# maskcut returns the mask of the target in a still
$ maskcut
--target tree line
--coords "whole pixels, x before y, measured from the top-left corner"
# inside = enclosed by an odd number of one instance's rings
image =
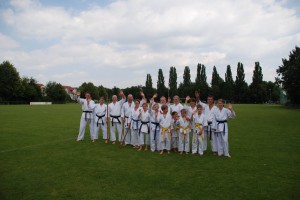
[[[213,68],[211,83],[207,83],[206,66],[200,63],[197,66],[197,71],[195,80],[191,81],[191,75],[189,66],[185,66],[183,76],[183,81],[179,83],[177,82],[178,75],[175,67],[171,66],[169,70],[169,76],[168,85],[166,86],[164,75],[162,69],[158,69],[158,76],[156,88],[154,88],[151,74],[146,75],[145,85],[134,86],[122,89],[125,94],[131,94],[136,98],[140,98],[140,91],[144,91],[148,99],[156,92],[159,96],[173,97],[175,95],[179,95],[180,97],[193,96],[195,90],[200,90],[202,100],[206,99],[208,95],[212,95],[216,98],[221,98],[238,103],[264,103],[270,101],[275,102],[279,101],[280,95],[280,86],[286,91],[291,103],[300,104],[300,97],[299,93],[300,85],[299,77],[300,73],[300,50],[297,46],[290,54],[289,59],[282,59],[283,64],[277,68],[278,77],[276,77],[274,82],[270,81],[264,81],[263,78],[262,68],[259,62],[255,62],[251,84],[248,85],[245,79],[245,74],[243,64],[239,62],[236,69],[236,75],[235,80],[232,75],[231,66],[228,64],[224,78],[220,76],[215,65]],[[26,102],[35,101],[49,101],[63,103],[72,101],[70,97],[66,92],[64,87],[59,83],[49,81],[46,85],[45,90],[46,95],[42,95],[42,92],[35,79],[26,77],[20,78],[19,74],[14,66],[8,61],[4,61],[0,66],[0,101],[22,101]],[[120,88],[115,87],[111,88],[107,88],[101,85],[97,86],[90,82],[89,83],[83,82],[79,88],[82,95],[86,92],[90,92],[94,99],[98,99],[102,96],[107,99],[119,92]]]

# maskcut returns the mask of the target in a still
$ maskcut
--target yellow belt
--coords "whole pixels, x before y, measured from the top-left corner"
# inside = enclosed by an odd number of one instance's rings
[[[164,141],[165,137],[165,133],[168,132],[169,140],[171,137],[170,127],[161,127],[161,133]]]
[[[195,123],[195,128],[198,128],[200,131],[202,124],[200,123]],[[200,135],[203,142],[204,139],[204,135],[203,137],[202,131],[200,132],[199,130],[199,135]],[[198,137],[194,137],[194,142],[196,142],[196,138]]]
[[[189,137],[188,131],[187,133],[186,131],[186,135],[185,132],[186,130],[187,132],[190,128],[190,126],[183,127],[181,126],[182,131],[183,129],[183,134],[182,141],[183,141],[187,138],[185,137]]]
[[[180,129],[180,126],[176,126],[175,125],[174,130],[178,138],[178,133]]]

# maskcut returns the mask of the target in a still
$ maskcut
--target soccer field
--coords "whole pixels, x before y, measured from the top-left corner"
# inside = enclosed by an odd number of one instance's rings
[[[203,156],[171,154],[171,155],[147,152],[138,152],[132,148],[109,144],[104,144],[103,140],[93,143],[89,140],[89,129],[86,130],[85,141],[76,143],[77,138],[81,108],[79,104],[68,104],[66,105],[34,106],[25,105],[9,106],[0,106],[0,199],[136,199],[281,199],[300,199],[300,110],[289,109],[276,105],[234,105],[237,117],[229,122],[229,142],[231,159],[215,156],[209,152]]]

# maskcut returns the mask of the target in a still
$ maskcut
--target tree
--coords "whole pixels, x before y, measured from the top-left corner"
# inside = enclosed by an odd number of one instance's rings
[[[105,88],[101,85],[99,87],[98,85],[99,98],[102,97],[104,97],[105,100],[108,99],[108,94]]]
[[[88,92],[91,94],[92,99],[94,99],[98,100],[99,98],[99,93],[98,89],[94,84],[90,82],[88,83],[84,82],[79,88],[79,89],[81,92],[81,98],[84,98],[85,93]]]
[[[180,96],[182,97],[189,96],[193,96],[193,94],[194,84],[193,87],[191,87],[192,85],[190,71],[190,69],[187,65],[184,70],[183,78],[183,82],[180,86]]]
[[[219,75],[215,66],[214,65],[213,70],[211,84],[211,92],[215,99],[222,98],[222,88],[224,81]]]
[[[19,75],[19,74],[14,66],[8,61],[4,61],[0,66],[0,100],[4,101],[8,101],[21,100],[19,99],[23,96],[22,95],[21,79]]]
[[[171,97],[175,97],[173,96],[177,95],[177,75],[176,68],[174,67],[170,67],[169,76],[169,96]]]
[[[283,64],[282,65],[278,67],[277,72],[278,76],[277,81],[278,79],[278,83],[282,84],[283,89],[285,90],[290,101],[294,104],[300,104],[300,75],[300,48],[296,46],[295,49],[290,52],[289,59],[282,59]]]
[[[145,86],[143,89],[144,93],[147,99],[148,98],[149,98],[153,96],[154,91],[153,87],[152,78],[150,74],[147,74]]]
[[[205,66],[199,63],[197,66],[197,75],[195,81],[195,89],[193,90],[200,90],[202,99],[206,99],[208,95],[209,89],[209,87],[207,83],[206,68]]]
[[[22,96],[22,100],[26,101],[27,102],[36,101],[40,101],[42,99],[42,95],[40,87],[37,85],[37,81],[31,77],[31,78],[24,77],[21,82],[22,86],[22,91],[23,89]]]
[[[243,65],[242,63],[238,62],[237,69],[237,73],[235,83],[235,101],[239,103],[244,103],[249,101],[250,100],[247,94],[249,90],[248,85],[245,81],[245,75]]]
[[[61,84],[54,82],[48,82],[46,85],[46,93],[50,100],[59,103],[65,103],[67,99],[68,96],[64,88]]]
[[[264,87],[263,82],[263,78],[262,69],[259,63],[260,62],[255,62],[255,68],[253,72],[252,82],[250,86],[251,98],[252,98],[251,101],[255,103],[263,103],[267,101],[266,90]]]
[[[167,94],[167,89],[165,85],[164,77],[162,69],[159,69],[158,73],[157,88],[157,92],[159,97],[164,96],[168,95]]]
[[[226,100],[233,100],[234,98],[234,82],[232,77],[231,66],[229,65],[227,65],[227,69],[225,75],[225,80],[223,94],[225,95],[223,95]]]

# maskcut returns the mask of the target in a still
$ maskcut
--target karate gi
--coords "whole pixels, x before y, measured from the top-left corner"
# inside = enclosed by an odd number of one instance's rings
[[[139,145],[144,145],[144,144],[148,145],[150,140],[150,122],[150,115],[148,111],[144,112],[146,111],[143,110],[141,115],[140,118],[139,136]],[[145,143],[144,141],[145,139]]]
[[[140,124],[139,115],[141,110],[142,112],[142,108],[140,106],[136,111],[134,107],[131,111],[130,119],[131,125],[130,129],[131,127],[131,133],[132,135],[131,140],[131,144],[135,146],[139,145],[139,130]]]
[[[191,120],[192,114],[194,111],[197,111],[197,107],[196,105],[193,109],[192,107],[187,105],[186,103],[184,107],[185,111],[186,109],[186,114]],[[194,130],[194,122],[192,121],[190,121],[190,130],[191,128],[189,135],[190,136],[189,138],[190,140],[193,136]]]
[[[179,120],[180,128],[180,132],[178,140],[178,151],[181,152],[183,151],[188,152],[190,151],[189,139],[190,125],[190,120],[186,120],[185,122],[181,116]]]
[[[176,123],[174,119],[172,119],[171,128],[171,148],[173,149],[178,148],[178,140],[179,136],[180,128],[179,120],[176,121]]]
[[[220,156],[224,154],[225,156],[229,156],[229,152],[228,133],[228,125],[227,121],[229,118],[233,118],[236,116],[235,113],[236,112],[231,112],[230,110],[226,108],[222,108],[221,111],[218,107],[215,115],[216,125],[216,131],[217,139],[218,145],[217,143],[218,151],[218,155]]]
[[[154,111],[151,109],[149,109],[150,121],[150,147],[152,152],[154,152],[156,150],[160,151],[159,141],[160,125],[158,120],[160,117],[160,113],[158,110],[158,115],[156,120],[155,117],[155,111]],[[150,107],[152,107],[151,105]]]
[[[121,115],[121,110],[122,106],[124,103],[126,99],[124,98],[123,98],[115,103],[111,102],[108,107],[108,111],[110,118],[110,140],[114,142],[115,140],[116,142],[116,134],[115,132],[117,128],[118,134],[118,138],[121,143],[122,139],[122,132]]]
[[[192,139],[192,152],[193,154],[198,152],[201,155],[203,155],[204,135],[204,130],[200,136],[200,129],[202,129],[202,127],[206,127],[207,125],[207,120],[204,114],[201,114],[199,117],[198,113],[197,113],[193,115],[193,121],[195,125],[195,128]]]
[[[94,125],[93,114],[93,110],[90,106],[93,106],[95,103],[92,99],[89,103],[89,105],[88,104],[86,99],[83,99],[78,96],[77,99],[78,103],[80,103],[82,107],[82,113],[80,121],[80,125],[78,137],[77,136],[77,141],[83,140],[85,132],[86,124],[89,123],[90,131],[90,136],[91,140],[94,140]]]
[[[125,137],[126,132],[127,134],[125,140],[125,145],[130,144],[134,145],[131,142],[133,136],[132,133],[130,125],[129,127],[130,122],[130,118],[132,110],[134,107],[134,103],[125,102],[122,107],[121,114],[122,118],[124,118],[124,122],[123,127],[124,125],[124,133],[123,137]],[[124,138],[121,139],[124,140]]]
[[[184,108],[182,104],[180,103],[176,104],[178,105],[173,104],[172,106],[171,104],[169,111],[170,109],[170,113],[174,112],[174,111],[178,113],[178,116],[181,116],[181,110]]]
[[[160,143],[160,150],[167,149],[165,150],[170,150],[171,146],[170,144],[171,142],[171,126],[172,118],[170,114],[168,113],[164,116],[162,113],[160,116],[158,121],[159,121],[161,129],[160,127],[160,131],[159,139]]]
[[[216,123],[215,116],[218,108],[215,106],[213,106],[210,110],[209,106],[208,104],[205,110],[205,113],[204,113],[206,117],[208,124],[209,125],[205,128],[204,135],[204,145],[203,150],[206,151],[207,149],[207,138],[210,138],[212,152],[217,152],[217,138],[215,132],[216,127]]]
[[[93,111],[94,119],[94,139],[98,139],[99,128],[100,129],[101,127],[103,138],[104,140],[108,139],[107,126],[107,122],[106,124],[107,118],[107,105],[105,104],[99,105],[101,104],[95,104]]]

